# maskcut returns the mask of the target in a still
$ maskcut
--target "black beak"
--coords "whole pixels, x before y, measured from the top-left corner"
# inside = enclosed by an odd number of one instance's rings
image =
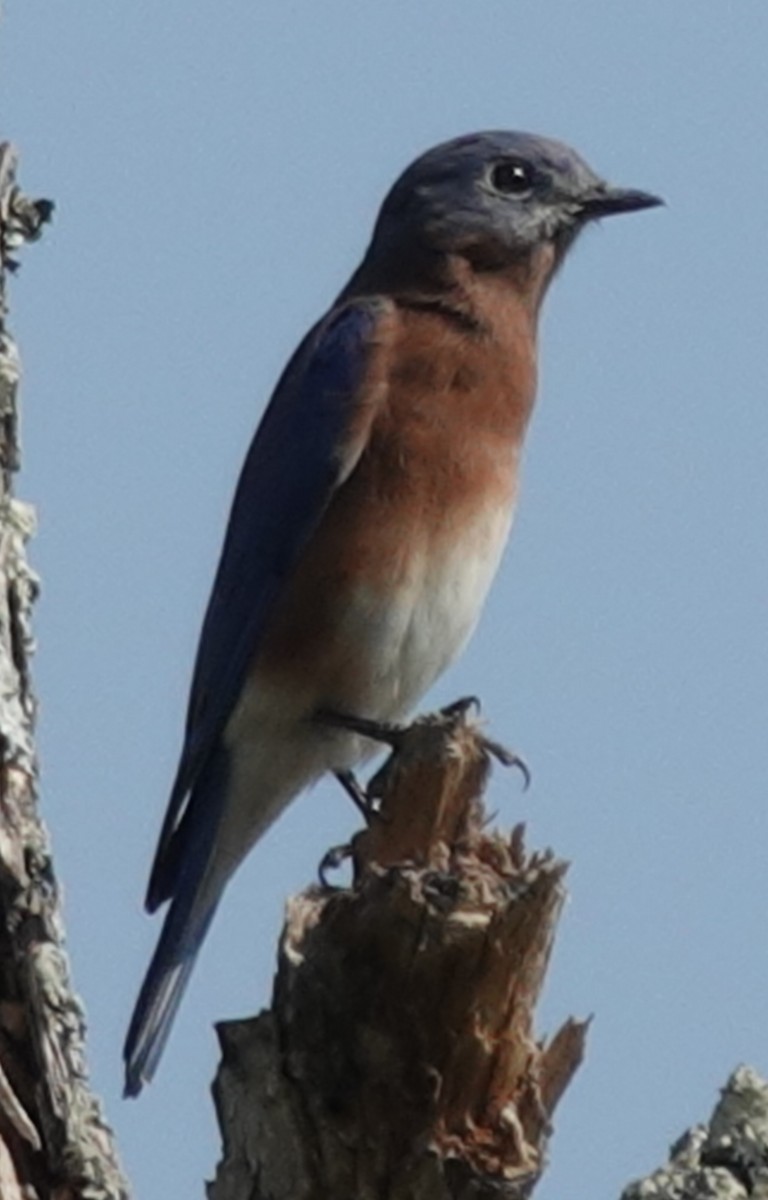
[[[664,201],[653,194],[634,189],[627,189],[603,185],[581,199],[581,211],[584,219],[595,219],[611,215],[637,211],[662,205]]]

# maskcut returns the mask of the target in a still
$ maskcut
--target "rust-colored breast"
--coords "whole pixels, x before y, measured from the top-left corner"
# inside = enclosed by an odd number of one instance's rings
[[[485,526],[506,530],[505,521],[514,504],[520,448],[535,394],[535,349],[527,313],[502,291],[473,306],[471,317],[400,304],[384,317],[360,398],[359,419],[369,427],[366,446],[353,472],[338,490],[283,595],[260,657],[263,667],[298,658],[308,662],[325,653],[338,654],[346,599],[363,591],[406,591],[416,577]]]
[[[534,399],[536,380],[535,348],[525,310],[503,295],[490,297],[491,310],[474,309],[475,327],[443,314],[406,307],[397,308],[389,338],[379,346],[370,370],[373,379],[387,381],[366,448],[355,472],[337,496],[326,521],[323,542],[337,525],[345,555],[349,555],[350,524],[359,527],[358,552],[372,570],[391,570],[399,550],[413,540],[450,534],[479,507],[490,504],[509,505],[514,499],[519,452]],[[374,529],[376,550],[367,546]]]

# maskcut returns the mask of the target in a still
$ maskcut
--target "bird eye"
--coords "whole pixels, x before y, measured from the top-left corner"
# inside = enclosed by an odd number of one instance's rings
[[[502,194],[515,195],[519,196],[531,191],[534,181],[534,173],[529,164],[521,160],[509,159],[494,164],[489,176],[490,182],[494,189]]]

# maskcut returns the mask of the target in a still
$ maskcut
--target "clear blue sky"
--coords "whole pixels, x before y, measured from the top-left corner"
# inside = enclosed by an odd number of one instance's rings
[[[120,1101],[120,1049],[126,1021],[159,927],[139,907],[177,753],[192,657],[239,461],[281,365],[303,332],[339,289],[362,251],[382,192],[412,156],[436,140],[478,128],[508,126],[564,137],[614,181],[662,192],[668,208],[608,222],[583,238],[549,298],[542,336],[542,379],[515,535],[479,632],[464,658],[428,699],[433,704],[478,691],[496,736],[523,750],[535,773],[529,793],[497,776],[491,798],[505,824],[526,818],[531,841],[572,859],[571,890],[540,1021],[550,1030],[567,1015],[595,1013],[588,1060],[558,1113],[550,1173],[537,1196],[615,1197],[624,1181],[655,1165],[684,1124],[707,1113],[728,1070],[742,1059],[768,1070],[768,688],[766,520],[768,505],[768,272],[767,9],[764,0],[722,6],[695,0],[501,2],[313,0],[162,0],[7,0],[0,30],[0,131],[20,144],[26,189],[57,199],[56,223],[43,243],[28,249],[11,298],[25,363],[23,497],[37,504],[42,532],[31,550],[45,586],[37,617],[43,799],[63,884],[74,974],[89,1011],[91,1068],[141,1200],[200,1195],[219,1150],[208,1086],[217,1059],[213,1020],[256,1012],[267,1000],[284,899],[308,882],[323,851],[352,832],[355,813],[334,787],[323,785],[299,803],[252,856],[221,909],[155,1084],[135,1103]]]

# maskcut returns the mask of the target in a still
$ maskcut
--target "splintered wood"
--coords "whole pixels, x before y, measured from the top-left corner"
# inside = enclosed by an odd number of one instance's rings
[[[350,890],[310,889],[289,903],[271,1011],[249,1022],[231,1022],[218,1027],[224,1054],[215,1089],[226,1154],[209,1194],[212,1200],[234,1200],[245,1196],[319,1200],[520,1197],[529,1195],[543,1168],[552,1113],[582,1058],[587,1025],[569,1020],[549,1043],[537,1040],[532,1024],[562,903],[565,865],[548,854],[526,854],[521,826],[509,838],[487,831],[481,797],[490,767],[489,747],[478,728],[460,712],[425,717],[397,737],[395,752],[375,782],[380,812],[351,843],[354,881]]]

